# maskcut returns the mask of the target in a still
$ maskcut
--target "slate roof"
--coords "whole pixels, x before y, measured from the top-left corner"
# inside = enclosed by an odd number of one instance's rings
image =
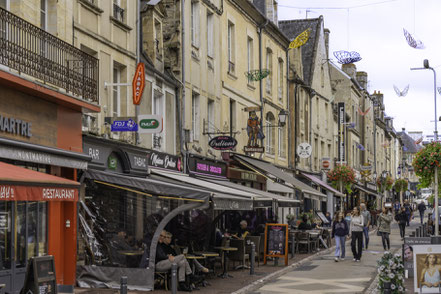
[[[398,132],[397,135],[401,137],[402,143],[403,141],[404,146],[407,150],[403,151],[406,153],[417,153],[422,147],[416,144],[415,143],[415,142],[407,133],[403,132]]]
[[[266,16],[266,10],[265,12],[266,8],[265,6],[266,4],[266,0],[254,0],[253,3],[256,8],[262,13],[262,15]]]
[[[322,15],[318,18],[310,19],[302,19],[283,21],[279,21],[279,28],[291,41],[295,39],[298,35],[304,31],[309,28],[312,30],[310,34],[309,39],[306,44],[301,47],[303,68],[303,79],[307,85],[311,86],[312,78],[313,76],[314,64],[316,53],[316,49],[318,46],[318,39],[323,20]]]

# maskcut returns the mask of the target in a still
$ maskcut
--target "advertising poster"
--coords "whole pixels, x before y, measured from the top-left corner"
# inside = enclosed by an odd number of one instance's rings
[[[441,245],[414,245],[413,248],[414,278],[414,291],[417,293],[440,293],[441,285]]]
[[[431,238],[429,237],[405,237],[405,238],[402,250],[402,254],[403,258],[404,268],[406,272],[406,277],[411,278],[412,278],[414,273],[413,256],[413,247],[416,245],[426,245],[431,244]]]

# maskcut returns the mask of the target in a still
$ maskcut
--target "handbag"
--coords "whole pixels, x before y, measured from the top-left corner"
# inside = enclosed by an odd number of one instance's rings
[[[376,234],[378,235],[376,236],[381,236],[382,235],[380,231],[378,229]]]

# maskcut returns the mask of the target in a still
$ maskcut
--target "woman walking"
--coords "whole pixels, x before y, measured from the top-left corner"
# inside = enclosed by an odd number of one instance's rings
[[[363,229],[364,225],[364,219],[362,215],[361,217],[360,210],[358,207],[354,207],[352,214],[352,216],[350,226],[351,236],[352,238],[351,243],[351,247],[354,258],[354,261],[359,262],[361,258],[362,254]]]
[[[332,224],[332,238],[335,238],[336,247],[335,252],[335,262],[338,262],[340,260],[344,260],[345,258],[345,244],[346,236],[348,235],[349,231],[347,223],[342,212],[338,212],[340,213],[336,213],[334,220]]]
[[[391,230],[390,227],[393,218],[392,215],[386,207],[383,207],[382,210],[378,218],[378,230],[380,233],[382,238],[382,242],[384,250],[386,251],[390,250],[390,242],[389,235]]]
[[[397,213],[395,218],[399,225],[400,233],[400,235],[403,241],[405,234],[405,230],[406,226],[407,218],[406,212],[404,207],[402,207],[398,213]]]

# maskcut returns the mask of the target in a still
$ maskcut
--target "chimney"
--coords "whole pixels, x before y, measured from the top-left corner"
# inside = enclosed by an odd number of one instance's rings
[[[330,30],[327,28],[325,28],[324,31],[324,36],[326,52],[326,58],[329,59],[329,40]]]
[[[363,71],[360,71],[356,73],[356,79],[360,85],[363,89],[367,90],[367,81],[368,83],[367,77],[367,73]]]
[[[405,128],[402,128],[402,131],[405,132]]]
[[[342,70],[348,75],[352,78],[356,79],[356,68],[355,64],[351,63],[349,64],[343,64],[342,66]]]

